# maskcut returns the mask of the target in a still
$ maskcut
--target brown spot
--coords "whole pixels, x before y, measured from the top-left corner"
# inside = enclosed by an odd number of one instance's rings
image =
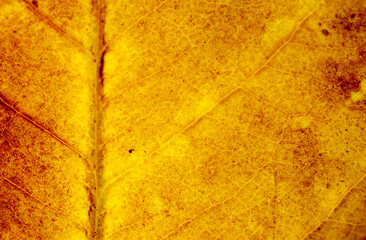
[[[35,0],[33,0],[32,3],[33,6],[38,7],[38,2]]]
[[[358,54],[360,58],[360,62],[361,61],[366,64],[366,47],[364,46],[362,46],[357,49],[358,50]]]
[[[338,80],[340,86],[344,94],[348,97],[352,91],[359,91],[360,89],[360,85],[361,81],[353,74],[349,74],[351,75],[346,78],[344,77],[339,77]]]
[[[100,56],[99,72],[100,83],[103,87],[104,83],[104,78],[103,74],[104,70],[104,59],[107,49],[105,49],[102,53],[101,58]]]
[[[334,24],[335,28],[339,29],[339,31],[345,30],[348,32],[352,32],[352,34],[361,32],[366,30],[366,20],[363,13],[358,14],[358,17],[356,18],[357,14],[353,14],[349,15],[344,13],[340,13],[335,15],[336,20],[332,23]],[[344,32],[345,35],[349,35],[350,33],[345,34]],[[351,35],[348,37],[352,37]],[[362,11],[365,12],[365,10]]]
[[[360,63],[359,61],[350,61],[346,60],[342,61],[336,61],[330,58],[326,61],[325,65],[325,69],[323,71],[323,78],[325,81],[325,86],[323,86],[324,89],[328,89],[324,96],[327,100],[333,102],[337,100],[342,101],[346,100],[350,98],[352,92],[359,91],[361,86],[361,76],[358,72],[358,70]]]
[[[307,188],[311,186],[312,185],[310,181],[303,181],[303,186],[307,187]]]
[[[329,36],[329,31],[325,29],[324,30],[323,28],[322,33],[327,36],[328,34]]]

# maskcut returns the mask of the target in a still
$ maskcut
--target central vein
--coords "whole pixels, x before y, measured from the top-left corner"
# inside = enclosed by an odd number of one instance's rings
[[[91,200],[91,233],[90,235],[92,240],[100,240],[103,236],[103,222],[102,211],[103,207],[101,203],[100,195],[100,191],[102,184],[102,166],[101,157],[99,149],[100,139],[100,130],[102,118],[101,110],[101,100],[103,84],[103,75],[105,47],[104,33],[105,5],[104,0],[94,0],[94,3],[96,15],[96,39],[94,47],[95,74],[94,89],[95,89],[94,96],[94,135],[93,164],[94,177],[93,184],[93,192]]]

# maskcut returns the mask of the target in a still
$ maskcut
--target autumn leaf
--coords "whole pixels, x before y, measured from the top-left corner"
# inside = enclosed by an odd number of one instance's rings
[[[366,235],[366,20],[366,3],[357,0],[305,1],[155,0],[146,1],[108,0],[77,1],[65,0],[0,0],[0,239],[276,239],[365,239]]]

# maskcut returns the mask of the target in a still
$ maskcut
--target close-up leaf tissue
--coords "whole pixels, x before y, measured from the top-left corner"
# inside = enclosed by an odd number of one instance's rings
[[[0,0],[0,240],[366,240],[366,0],[4,0]]]

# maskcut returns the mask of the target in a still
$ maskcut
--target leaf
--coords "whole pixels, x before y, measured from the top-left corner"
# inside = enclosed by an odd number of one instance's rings
[[[366,161],[365,103],[366,81],[366,5],[361,1],[195,1],[54,1],[2,0],[0,4],[0,207],[0,239],[363,239],[366,235],[365,221]]]

